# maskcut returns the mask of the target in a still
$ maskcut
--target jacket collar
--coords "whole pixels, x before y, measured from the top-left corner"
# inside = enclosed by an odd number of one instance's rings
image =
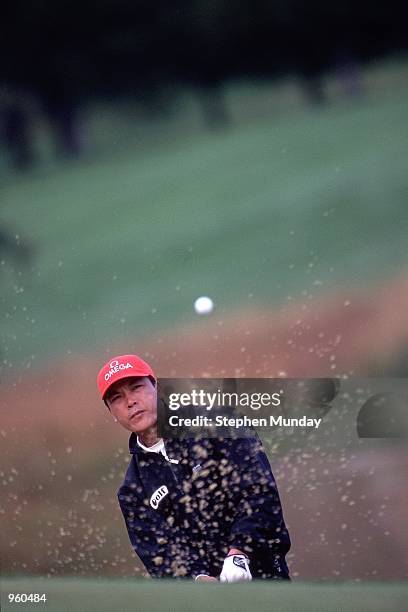
[[[175,439],[164,439],[164,442],[167,455],[170,459],[178,459],[180,452],[180,441]],[[129,439],[129,450],[130,454],[144,455],[148,454],[137,442],[137,434],[132,433]]]
[[[145,452],[139,445],[137,442],[137,434],[133,433],[132,433],[129,439],[129,450],[130,454],[134,454],[136,453],[140,454]]]

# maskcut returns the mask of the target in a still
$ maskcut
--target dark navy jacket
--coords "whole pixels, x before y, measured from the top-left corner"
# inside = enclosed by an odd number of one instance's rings
[[[153,577],[193,577],[201,573],[219,577],[225,557],[232,546],[247,553],[250,559],[250,568],[253,578],[289,579],[285,556],[290,547],[290,538],[284,522],[278,491],[268,460],[257,437],[241,438],[165,440],[165,448],[169,461],[160,453],[146,452],[137,444],[136,436],[132,433],[129,443],[132,456],[124,481],[118,492],[119,501],[133,548]]]

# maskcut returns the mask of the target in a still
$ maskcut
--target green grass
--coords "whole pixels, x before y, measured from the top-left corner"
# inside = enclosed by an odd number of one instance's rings
[[[353,103],[340,99],[321,109],[296,109],[213,133],[195,132],[189,137],[148,148],[144,156],[136,145],[103,157],[57,166],[52,171],[40,170],[6,181],[0,191],[2,206],[1,223],[35,244],[36,256],[30,268],[13,271],[5,257],[1,269],[2,300],[1,343],[2,356],[14,364],[109,345],[111,341],[188,322],[193,318],[192,303],[196,296],[207,293],[215,300],[220,318],[237,306],[249,307],[254,303],[277,303],[292,296],[334,289],[341,284],[360,284],[391,273],[407,263],[406,230],[408,223],[406,158],[408,91],[402,80],[390,91],[371,92]]]
[[[46,580],[27,578],[7,579],[2,581],[2,610],[23,609],[43,609],[49,612],[70,612],[75,609],[84,612],[99,612],[115,610],[122,612],[164,612],[178,612],[185,609],[191,612],[200,612],[207,609],[213,612],[224,612],[229,609],[237,612],[260,611],[289,612],[333,612],[350,611],[357,612],[402,611],[406,609],[408,589],[406,584],[389,584],[380,583],[350,584],[346,583],[332,584],[305,583],[285,585],[273,583],[260,583],[225,585],[200,585],[192,583],[176,583],[163,581],[117,580],[54,579]],[[47,604],[8,604],[8,595],[10,593],[46,593]]]

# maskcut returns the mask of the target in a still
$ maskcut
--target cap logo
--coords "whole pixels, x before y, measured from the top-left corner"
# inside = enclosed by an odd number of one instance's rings
[[[112,376],[116,373],[121,370],[125,370],[133,367],[131,363],[127,362],[126,364],[122,363],[121,362],[120,364],[118,360],[113,360],[109,365],[110,369],[109,370],[105,375],[104,377],[105,381],[109,381]]]

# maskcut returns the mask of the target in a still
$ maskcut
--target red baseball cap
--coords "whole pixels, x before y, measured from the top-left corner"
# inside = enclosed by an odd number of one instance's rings
[[[121,355],[112,358],[102,367],[97,377],[97,382],[102,400],[104,400],[107,390],[116,382],[121,379],[131,377],[143,377],[147,376],[151,377],[156,381],[156,377],[150,365],[136,355]]]

